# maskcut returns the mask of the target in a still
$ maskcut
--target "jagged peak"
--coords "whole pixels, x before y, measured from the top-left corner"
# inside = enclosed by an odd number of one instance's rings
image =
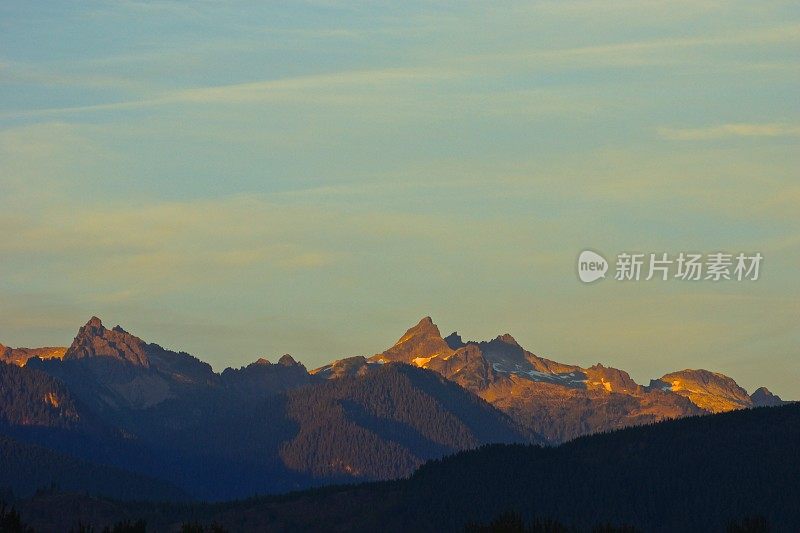
[[[414,338],[423,337],[430,337],[441,338],[441,335],[437,325],[432,320],[430,316],[426,316],[419,321],[416,325],[408,329],[404,335],[400,338],[396,344],[401,344]]]
[[[118,325],[110,331],[104,327],[100,318],[94,316],[81,328],[64,356],[64,360],[82,359],[96,357],[108,357],[124,361],[139,366],[150,367],[150,361],[144,350],[144,341],[127,332]]]
[[[499,335],[493,340],[518,347],[521,347],[511,334],[507,333],[501,334],[503,335]]]
[[[588,370],[606,374],[607,375],[615,375],[626,378],[626,379],[630,379],[630,375],[627,371],[617,368],[609,366],[606,366],[601,363],[597,363],[587,369]]]
[[[452,350],[456,350],[465,346],[462,337],[455,331],[443,339]]]
[[[767,388],[762,386],[755,390],[750,396],[753,402],[754,406],[758,407],[771,406],[779,406],[788,403],[782,400],[780,396],[774,394]]]
[[[419,366],[425,366],[433,359],[440,356],[447,357],[453,353],[453,349],[444,341],[437,325],[432,321],[431,317],[425,316],[416,325],[408,329],[405,333],[393,346],[382,353],[372,357],[371,359],[383,362],[402,362]]]
[[[285,366],[292,366],[298,364],[296,360],[289,354],[284,354],[284,355],[280,357],[277,364]]]
[[[252,364],[261,366],[266,365],[271,365],[271,363],[268,359],[261,357],[256,360],[256,361]]]
[[[609,392],[630,392],[639,390],[640,386],[631,378],[628,372],[617,368],[606,366],[600,363],[597,363],[585,370],[588,384],[602,387]]]
[[[93,315],[85,325],[87,327],[103,327],[103,325],[102,320],[98,317]]]

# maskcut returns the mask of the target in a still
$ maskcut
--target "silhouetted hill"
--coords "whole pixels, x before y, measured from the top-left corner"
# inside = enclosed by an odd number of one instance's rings
[[[800,437],[800,404],[786,406],[737,411],[715,415],[688,418],[584,437],[552,449],[528,445],[491,445],[427,463],[408,480],[326,488],[220,504],[187,506],[119,503],[64,496],[41,496],[19,504],[24,518],[34,524],[95,514],[97,526],[125,519],[143,518],[154,528],[170,528],[192,519],[209,525],[213,520],[231,531],[463,531],[467,522],[487,523],[506,512],[514,512],[527,521],[552,519],[583,532],[598,524],[626,524],[648,532],[724,532],[729,522],[762,516],[775,532],[794,532],[800,522],[800,456],[796,450]],[[58,509],[75,509],[63,516],[48,510],[52,502],[59,502]]]
[[[186,493],[169,483],[115,468],[87,462],[38,446],[25,443],[0,435],[0,488],[10,489],[16,497],[29,497],[36,491],[42,489],[73,491],[84,491],[92,495],[118,499],[139,500],[181,500],[188,499]]]
[[[242,397],[248,399],[257,399],[309,384],[315,379],[307,372],[305,367],[286,354],[275,365],[262,358],[253,363],[239,369],[227,368],[221,374],[223,384]]]
[[[551,449],[526,446],[491,446],[424,465],[405,486],[405,504],[418,510],[423,522],[434,527],[456,528],[466,519],[485,521],[509,509],[527,516],[547,517],[586,527],[599,521],[631,524],[645,531],[722,531],[729,520],[745,516],[763,515],[779,530],[790,531],[800,523],[800,510],[795,503],[800,495],[800,456],[795,449],[800,441],[800,404],[786,407],[745,410],[711,416],[691,418],[582,438]]]
[[[202,462],[216,469],[203,483],[205,497],[217,499],[300,488],[322,483],[384,479],[409,475],[426,460],[492,442],[522,442],[528,439],[508,416],[435,373],[405,365],[373,365],[369,373],[334,381],[320,381],[258,400],[220,395],[171,400],[134,414],[128,428],[155,449],[165,449],[178,456],[196,457],[202,452]]]

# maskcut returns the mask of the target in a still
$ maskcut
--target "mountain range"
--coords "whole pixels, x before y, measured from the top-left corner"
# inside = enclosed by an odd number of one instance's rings
[[[430,317],[425,317],[402,336],[393,347],[369,359],[378,363],[400,362],[435,371],[507,413],[524,426],[555,444],[583,435],[617,428],[706,413],[715,413],[744,408],[783,404],[782,400],[763,387],[750,396],[732,379],[722,374],[701,370],[685,370],[668,374],[644,386],[635,383],[627,372],[599,364],[586,368],[557,362],[536,355],[522,348],[510,334],[503,334],[490,341],[463,341],[456,331],[444,339]]]
[[[163,483],[150,499],[162,498],[168,489],[180,496],[217,500],[293,490],[333,483],[394,479],[408,476],[425,463],[460,451],[498,443],[558,444],[585,435],[664,420],[786,403],[763,387],[749,395],[729,377],[704,370],[686,370],[667,374],[645,386],[635,383],[625,371],[598,364],[587,368],[546,359],[522,348],[509,333],[488,341],[464,341],[456,332],[444,338],[429,316],[424,318],[383,353],[338,360],[310,372],[288,354],[271,363],[263,358],[239,369],[229,368],[219,373],[192,355],[146,342],[118,326],[108,329],[94,316],[78,332],[69,348],[0,348],[0,432],[12,450],[40,450],[96,466],[86,489],[105,496],[104,476],[118,477],[121,471],[143,483]],[[30,495],[32,485],[7,477],[0,480],[18,495]],[[9,465],[22,471],[27,453],[9,453]],[[61,483],[65,474],[56,467],[51,469],[51,483]],[[136,496],[148,500],[146,490]]]

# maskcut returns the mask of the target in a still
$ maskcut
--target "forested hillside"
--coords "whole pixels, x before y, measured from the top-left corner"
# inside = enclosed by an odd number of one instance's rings
[[[36,490],[45,489],[63,491],[84,491],[92,495],[101,495],[118,499],[139,500],[187,500],[187,494],[170,483],[125,471],[121,469],[99,465],[84,461],[34,445],[23,443],[0,434],[0,488],[10,492],[17,497],[30,497]]]
[[[795,532],[800,521],[800,453],[800,404],[731,412],[643,426],[582,438],[556,448],[521,445],[491,445],[428,463],[408,480],[328,488],[213,505],[179,506],[117,503],[64,496],[43,496],[19,503],[25,519],[51,525],[60,515],[48,510],[50,505],[81,510],[65,515],[73,520],[95,513],[97,525],[112,524],[122,519],[144,519],[155,528],[177,527],[189,519],[207,525],[216,522],[231,531],[463,531],[467,524],[486,524],[510,511],[529,523],[553,520],[577,531],[589,531],[598,524],[627,525],[646,532],[726,532],[730,523],[768,525],[767,531]]]

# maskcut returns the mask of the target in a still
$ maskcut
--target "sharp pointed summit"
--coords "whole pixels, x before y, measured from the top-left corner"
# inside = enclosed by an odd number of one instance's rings
[[[68,349],[64,357],[65,360],[72,360],[99,357],[106,357],[127,362],[136,366],[149,367],[150,361],[145,351],[145,343],[140,339],[126,332],[119,325],[110,331],[104,327],[100,318],[93,316],[79,331],[72,344]]]
[[[404,335],[399,340],[397,344],[405,342],[413,338],[432,337],[441,338],[440,332],[436,324],[432,320],[430,316],[426,316],[419,321],[416,325],[408,329]]]
[[[444,339],[445,341],[451,349],[456,350],[465,346],[462,338],[457,332],[453,332]]]
[[[278,364],[284,366],[293,366],[298,364],[296,360],[289,354],[284,354],[284,355],[280,357],[277,363]]]
[[[174,398],[186,390],[195,389],[218,382],[219,378],[209,365],[184,352],[174,352],[153,343],[148,343],[117,325],[111,329],[106,328],[99,317],[93,316],[78,332],[72,343],[63,356],[63,364],[37,363],[37,368],[43,369],[57,377],[79,392],[83,400],[103,409],[125,407],[140,408],[153,406],[169,398]],[[103,393],[98,394],[98,385]]]
[[[792,402],[783,401],[779,396],[774,394],[765,387],[760,387],[750,395],[754,407],[768,407],[784,405]]]
[[[423,367],[427,365],[432,359],[439,357],[449,357],[454,352],[442,337],[438,328],[429,316],[426,316],[410,329],[390,348],[381,354],[376,355],[371,359],[383,362],[401,362]]]
[[[495,340],[503,343],[519,347],[521,347],[512,335],[508,333],[504,333],[506,334],[499,335]]]

